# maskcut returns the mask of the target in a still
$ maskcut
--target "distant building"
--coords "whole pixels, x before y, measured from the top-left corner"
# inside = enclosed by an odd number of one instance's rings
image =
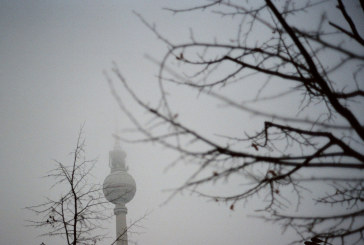
[[[128,245],[128,240],[127,233],[128,227],[126,223],[126,219],[127,209],[125,204],[131,201],[135,195],[136,189],[136,185],[135,181],[131,175],[127,173],[127,169],[125,163],[126,154],[121,148],[119,139],[115,136],[115,145],[113,150],[109,152],[109,167],[111,168],[111,172],[105,179],[103,185],[103,191],[106,199],[111,203],[115,204],[114,213],[116,217],[116,235],[117,245]]]

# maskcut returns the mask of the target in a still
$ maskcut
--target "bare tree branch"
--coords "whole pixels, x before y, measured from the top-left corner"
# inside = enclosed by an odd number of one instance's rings
[[[357,244],[363,239],[364,179],[361,174],[364,169],[364,133],[362,109],[364,102],[363,40],[359,25],[348,9],[345,1],[294,1],[290,0],[280,1],[238,2],[221,0],[212,1],[181,9],[165,8],[173,14],[193,13],[202,14],[209,11],[220,17],[231,17],[231,24],[236,26],[236,34],[233,39],[217,33],[221,41],[196,41],[193,35],[188,42],[174,43],[138,14],[138,18],[169,48],[159,61],[148,57],[151,61],[159,66],[157,81],[160,95],[157,102],[147,102],[132,87],[116,65],[112,68],[113,76],[106,75],[113,95],[121,109],[134,125],[137,138],[123,137],[124,142],[145,143],[156,142],[179,153],[177,160],[196,163],[196,170],[181,186],[172,190],[172,196],[184,190],[188,190],[204,198],[226,203],[233,211],[236,203],[248,201],[252,197],[262,197],[262,206],[258,209],[265,214],[262,218],[281,225],[283,230],[290,229],[296,232],[299,238],[291,244],[321,244]],[[245,132],[243,126],[236,135],[200,131],[186,121],[170,104],[172,87],[176,91],[179,87],[189,88],[191,93],[207,97],[240,115],[260,116],[256,123],[262,126],[255,132]],[[113,85],[112,77],[116,78],[133,101],[149,115],[147,123],[128,109]],[[241,180],[238,193],[219,194],[202,191],[207,184],[229,184],[232,176]],[[246,88],[251,81],[258,82],[260,87],[251,93],[256,97],[242,101],[232,96],[228,92],[231,85],[245,85],[236,88]],[[312,207],[328,207],[327,213],[302,214],[303,198],[311,197]],[[283,109],[289,98],[298,102],[295,115],[287,115]],[[270,112],[262,110],[258,105],[268,105],[270,101],[281,102],[282,107]],[[317,20],[317,25],[303,23],[300,18]],[[279,83],[280,90],[273,93],[267,89]],[[221,124],[222,131],[230,126]],[[290,212],[291,207],[295,207],[295,213]],[[319,182],[323,187],[315,188]],[[314,17],[320,11],[321,16]]]

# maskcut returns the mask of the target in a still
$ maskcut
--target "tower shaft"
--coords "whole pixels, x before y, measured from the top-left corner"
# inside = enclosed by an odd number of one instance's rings
[[[116,244],[119,245],[128,245],[127,230],[128,230],[126,220],[127,208],[123,205],[117,204],[115,207],[114,212],[116,220],[116,237],[117,241]]]

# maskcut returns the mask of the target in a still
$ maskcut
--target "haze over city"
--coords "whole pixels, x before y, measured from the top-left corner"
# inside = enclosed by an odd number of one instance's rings
[[[197,2],[192,0],[184,1],[159,0],[151,1],[112,0],[108,1],[50,1],[0,0],[0,167],[0,244],[64,244],[61,238],[39,237],[41,231],[28,226],[26,220],[35,218],[25,207],[39,203],[48,196],[57,197],[57,191],[51,189],[52,179],[44,178],[48,171],[54,168],[55,160],[66,163],[72,161],[70,154],[74,149],[80,127],[84,124],[83,135],[86,141],[85,154],[87,159],[97,159],[92,178],[95,183],[101,183],[109,173],[109,152],[114,146],[113,133],[128,136],[133,125],[120,108],[109,87],[105,73],[112,77],[116,90],[129,110],[143,119],[147,113],[135,104],[111,71],[116,64],[132,88],[146,101],[151,101],[159,96],[156,83],[159,67],[153,60],[160,61],[167,50],[166,45],[138,18],[139,14],[173,42],[189,40],[192,28],[196,39],[213,41],[215,33],[220,33],[227,37],[235,35],[235,18],[217,18],[215,14],[202,11],[175,15],[165,7],[179,8],[193,6]],[[252,216],[261,215],[255,210],[262,207],[262,200],[258,197],[251,198],[248,202],[239,202],[232,209],[229,204],[208,200],[186,191],[181,192],[171,198],[171,190],[184,184],[197,168],[193,163],[170,165],[176,158],[176,153],[158,144],[134,144],[122,143],[121,147],[127,153],[126,162],[129,173],[135,178],[137,191],[133,200],[128,205],[128,223],[147,215],[133,231],[129,238],[133,243],[150,245],[165,244],[211,244],[283,244],[298,237],[291,229],[282,234],[282,227]],[[171,102],[188,125],[205,134],[213,132],[232,135],[244,128],[244,132],[258,131],[264,123],[258,116],[234,114],[233,109],[214,103],[202,93],[191,94],[182,88]],[[220,182],[202,187],[209,191],[232,193],[240,188],[238,179],[232,177],[225,185]],[[230,98],[242,97],[253,98],[251,91],[260,88],[252,82],[249,86],[234,86],[228,90]],[[288,114],[293,115],[298,98],[288,97],[283,105],[273,103],[263,109],[272,111],[279,107]],[[105,224],[111,238],[115,235],[115,225],[112,219]],[[363,13],[355,9],[356,4],[348,4],[348,8],[355,13],[355,17],[363,19]],[[110,238],[100,244],[110,244]],[[232,28],[226,28],[233,22]],[[112,212],[112,208],[104,212]]]

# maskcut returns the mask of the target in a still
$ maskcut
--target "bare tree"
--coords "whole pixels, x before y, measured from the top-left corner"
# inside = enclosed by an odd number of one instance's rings
[[[137,104],[147,111],[151,117],[146,123],[128,110],[115,88],[111,77],[106,74],[114,96],[121,108],[134,124],[142,138],[125,138],[124,141],[141,142],[157,142],[180,153],[178,161],[194,162],[200,167],[177,191],[190,190],[206,198],[220,202],[226,202],[233,210],[235,204],[255,196],[264,197],[264,218],[296,231],[300,238],[291,243],[326,244],[337,242],[344,244],[362,244],[364,237],[364,154],[363,108],[364,104],[363,75],[364,45],[363,32],[363,1],[356,1],[356,15],[349,12],[343,1],[270,1],[231,1],[217,0],[183,9],[166,8],[175,15],[196,12],[203,14],[209,11],[223,18],[231,18],[231,25],[236,24],[234,37],[219,36],[213,41],[198,41],[192,30],[189,42],[173,43],[140,15],[140,20],[169,48],[159,64],[158,83],[161,99],[155,103],[143,100],[127,82],[116,64],[113,69],[114,74]],[[262,127],[258,132],[245,132],[243,127],[238,135],[207,135],[186,124],[171,104],[170,89],[189,88],[191,93],[210,97],[230,108],[237,109],[237,113],[246,113],[260,118]],[[206,183],[220,183],[234,176],[238,177],[244,185],[240,192],[230,195],[210,194],[199,190]],[[261,85],[253,92],[255,98],[248,100],[231,97],[224,91],[237,84],[248,84],[252,81]],[[326,213],[300,213],[303,196],[308,196],[313,192],[320,196],[312,200],[319,207],[329,207]],[[291,100],[299,102],[293,116],[282,110],[266,112],[261,105],[280,102],[282,106]],[[268,88],[276,85],[274,92],[270,92]],[[292,212],[290,206],[296,206],[296,212]]]
[[[95,160],[87,160],[85,157],[85,142],[81,128],[78,137],[76,145],[72,154],[72,163],[69,165],[56,161],[56,167],[45,176],[55,181],[52,188],[61,188],[59,197],[55,198],[48,198],[40,204],[28,207],[26,208],[38,215],[34,220],[29,220],[31,226],[46,230],[41,236],[60,237],[65,238],[66,244],[70,245],[81,244],[95,244],[106,238],[106,233],[102,229],[104,221],[111,217],[111,213],[107,212],[108,203],[105,199],[102,192],[102,186],[90,183],[91,172],[96,162]]]

